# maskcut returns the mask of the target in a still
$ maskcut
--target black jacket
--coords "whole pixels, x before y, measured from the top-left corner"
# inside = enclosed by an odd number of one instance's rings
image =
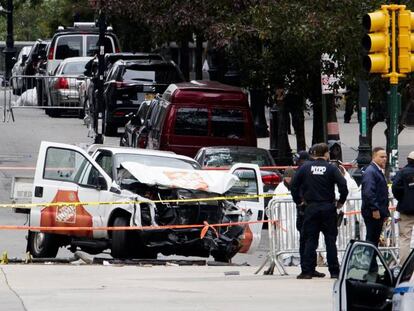
[[[408,164],[396,174],[392,187],[392,191],[394,196],[398,201],[397,210],[404,214],[414,214],[414,164]]]
[[[305,162],[296,173],[293,179],[291,189],[292,197],[296,204],[301,204],[303,200],[307,203],[320,202],[334,203],[335,199],[335,183],[338,187],[338,190],[340,194],[339,202],[344,203],[348,194],[347,184],[345,179],[340,172],[338,168],[322,159],[315,159],[317,160]]]
[[[364,170],[362,178],[362,203],[361,212],[364,217],[372,218],[372,212],[378,210],[379,210],[382,218],[389,217],[389,208],[388,210],[389,203],[387,182],[384,175],[381,171],[376,164],[372,163]]]

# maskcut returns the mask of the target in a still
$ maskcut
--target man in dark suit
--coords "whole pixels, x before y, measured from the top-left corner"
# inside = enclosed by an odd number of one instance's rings
[[[361,211],[366,227],[366,240],[369,241],[378,246],[379,240],[381,234],[384,221],[390,215],[388,207],[389,205],[387,181],[384,174],[384,170],[387,162],[387,155],[383,147],[375,147],[372,152],[372,161],[370,164],[365,170],[362,177],[362,206]]]

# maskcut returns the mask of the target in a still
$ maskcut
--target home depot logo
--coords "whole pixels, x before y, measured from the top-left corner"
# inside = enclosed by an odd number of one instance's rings
[[[72,205],[68,205],[66,206],[61,206],[57,208],[56,215],[56,220],[57,222],[70,223],[75,223],[76,221],[76,206]]]

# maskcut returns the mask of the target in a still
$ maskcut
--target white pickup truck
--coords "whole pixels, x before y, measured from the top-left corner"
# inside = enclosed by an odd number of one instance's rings
[[[260,242],[262,224],[240,225],[220,227],[216,228],[218,235],[210,228],[203,239],[200,236],[201,228],[156,228],[170,225],[215,224],[251,220],[264,220],[264,201],[262,197],[237,200],[221,200],[189,202],[160,202],[167,200],[204,198],[228,195],[262,194],[262,183],[258,165],[240,163],[235,165],[227,172],[201,170],[197,162],[190,158],[167,152],[120,147],[99,147],[90,154],[79,147],[62,143],[41,142],[34,179],[32,203],[68,202],[64,205],[52,205],[35,207],[30,210],[30,226],[69,227],[154,226],[149,230],[113,231],[109,230],[55,231],[29,231],[27,250],[35,257],[56,257],[59,247],[66,246],[73,251],[79,248],[94,255],[110,248],[113,258],[155,258],[159,252],[165,255],[175,254],[189,256],[211,256],[220,261],[228,261],[238,252],[253,252]],[[142,202],[137,205],[134,201]]]

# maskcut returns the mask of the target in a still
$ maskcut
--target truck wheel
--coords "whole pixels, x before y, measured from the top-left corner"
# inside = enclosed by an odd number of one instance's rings
[[[216,262],[229,263],[231,263],[231,258],[229,258],[228,254],[224,253],[216,253],[218,254],[214,254],[213,257]]]
[[[107,136],[116,136],[117,134],[117,127],[116,127],[111,124],[109,124],[105,122],[104,129],[104,135]]]
[[[131,248],[133,240],[133,231],[113,231],[112,236],[111,253],[112,257],[117,258],[125,259],[126,258],[130,258],[132,253]],[[113,226],[116,227],[121,227],[130,226],[127,217],[123,216],[117,216],[114,221]]]
[[[59,246],[58,240],[56,236],[52,234],[39,232],[28,231],[27,251],[35,258],[55,258],[58,252]]]

